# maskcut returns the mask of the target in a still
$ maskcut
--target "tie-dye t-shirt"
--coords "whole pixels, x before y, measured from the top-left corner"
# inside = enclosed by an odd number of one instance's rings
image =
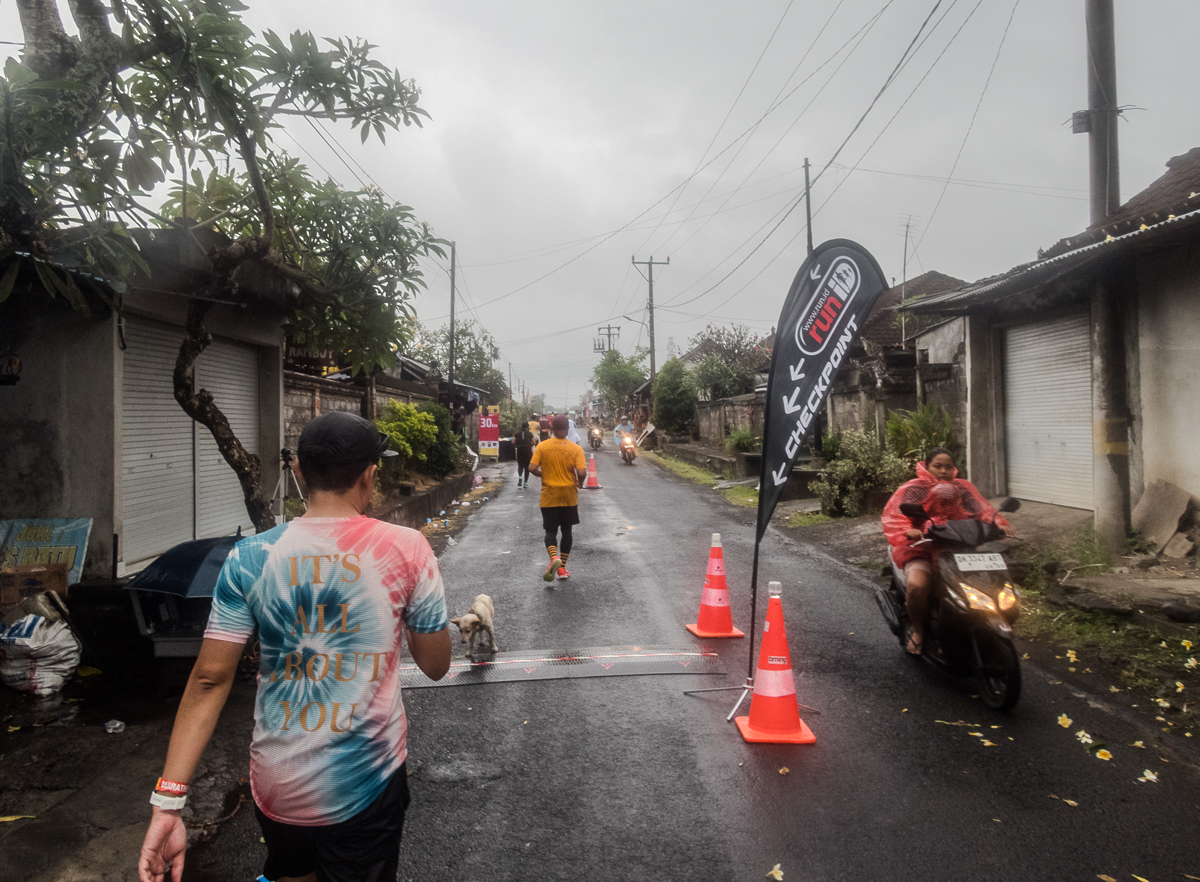
[[[218,578],[205,638],[244,643],[257,630],[261,655],[250,768],[253,797],[266,815],[283,823],[307,826],[335,824],[358,814],[376,798],[406,757],[406,724],[399,679],[399,658],[404,627],[419,633],[435,633],[448,627],[442,580],[434,554],[421,533],[369,518],[310,518],[305,517],[240,541],[231,552]]]

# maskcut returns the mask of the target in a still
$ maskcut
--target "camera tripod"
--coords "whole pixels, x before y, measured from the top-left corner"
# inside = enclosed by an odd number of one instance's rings
[[[304,503],[304,497],[297,478],[292,468],[292,464],[294,456],[291,450],[283,447],[280,452],[281,464],[281,470],[270,503],[270,508],[274,514],[277,500],[279,505],[279,515],[282,523],[286,523],[287,519],[286,510],[286,501],[289,489],[288,478],[297,495]]]

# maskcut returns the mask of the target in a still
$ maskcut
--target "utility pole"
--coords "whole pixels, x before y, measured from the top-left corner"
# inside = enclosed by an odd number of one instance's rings
[[[598,331],[601,336],[607,338],[607,343],[598,336],[595,342],[594,351],[599,352],[605,352],[613,349],[613,337],[619,337],[621,327],[609,325],[603,327],[599,327]]]
[[[811,255],[814,250],[812,228],[811,201],[810,192],[809,170],[810,166],[808,157],[805,157],[804,162],[805,194],[807,242],[808,254]]]
[[[1117,121],[1119,117],[1116,90],[1114,10],[1113,0],[1087,0],[1085,17],[1088,83],[1088,110],[1073,113],[1072,132],[1089,134],[1090,219],[1092,225],[1099,224],[1120,205]]]
[[[451,387],[450,391],[453,395],[455,352],[455,280],[456,242],[451,242],[450,291],[450,316],[448,381]]]
[[[509,388],[510,400],[514,399],[513,390],[513,384],[512,365],[511,361],[508,362],[509,376]]]
[[[653,275],[653,266],[658,265],[669,265],[670,259],[656,262],[651,254],[649,261],[638,261],[635,256],[630,259],[633,265],[645,265],[648,269],[649,298],[648,303],[648,326],[650,345],[651,390],[653,390],[656,373],[654,322]]]

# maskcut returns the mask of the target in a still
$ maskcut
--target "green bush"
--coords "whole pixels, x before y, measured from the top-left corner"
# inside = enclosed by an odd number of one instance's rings
[[[511,400],[501,401],[499,408],[499,426],[501,438],[512,438],[528,421],[529,413],[527,408],[519,403]]]
[[[654,399],[653,421],[659,429],[667,433],[680,433],[686,430],[688,423],[693,419],[697,399],[695,390],[688,379],[686,370],[679,359],[673,358],[667,361],[657,375],[653,389]]]
[[[453,432],[451,415],[448,409],[441,405],[433,402],[424,402],[416,408],[422,413],[432,417],[437,429],[437,438],[426,454],[424,470],[431,478],[440,479],[451,473],[457,465],[462,449],[460,437]]]
[[[438,428],[433,416],[418,411],[417,407],[407,403],[390,401],[383,416],[376,421],[377,427],[391,439],[390,447],[398,453],[396,471],[405,476],[415,463],[425,463],[428,455],[438,439]]]
[[[942,410],[932,403],[928,403],[913,411],[892,411],[888,414],[886,426],[889,447],[896,455],[912,461],[923,460],[928,450],[934,447],[944,447],[950,450],[960,470],[960,476],[965,476],[963,451],[954,434],[950,414]]]
[[[874,490],[890,492],[912,476],[912,465],[880,445],[875,435],[851,430],[841,434],[838,458],[830,462],[810,485],[820,497],[824,511],[830,514],[854,517],[860,513],[866,494]]]
[[[840,437],[836,434],[827,434],[822,437],[821,444],[821,455],[828,463],[838,458],[840,451]]]
[[[725,441],[725,448],[728,453],[734,454],[740,452],[752,452],[760,449],[760,440],[756,438],[748,428],[739,428],[732,431]]]

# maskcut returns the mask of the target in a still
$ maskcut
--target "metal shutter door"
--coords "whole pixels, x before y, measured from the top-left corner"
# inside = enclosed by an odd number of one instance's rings
[[[256,348],[216,338],[197,360],[197,384],[213,394],[215,404],[226,416],[234,433],[249,453],[259,454],[259,381],[258,354]],[[247,513],[242,489],[236,475],[220,453],[208,428],[197,425],[197,476],[196,539],[234,534],[240,526],[245,534],[254,531]]]
[[[183,334],[183,329],[132,317],[126,320],[124,336],[128,347],[123,354],[122,451],[121,455],[123,523],[121,557],[127,565],[152,557],[193,536],[193,424],[173,397],[173,368]]]
[[[1005,335],[1005,396],[1009,494],[1020,498],[1091,510],[1093,506],[1092,413],[1090,332],[1088,315],[1082,314],[1010,328]]]

